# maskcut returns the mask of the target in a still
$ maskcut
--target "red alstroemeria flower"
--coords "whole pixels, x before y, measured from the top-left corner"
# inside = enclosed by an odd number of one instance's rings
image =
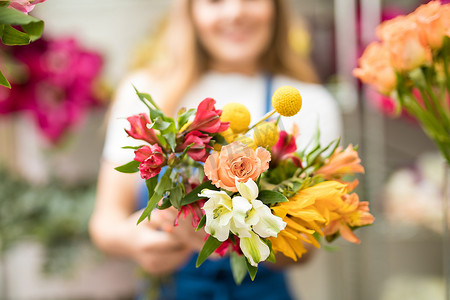
[[[162,167],[165,165],[166,159],[160,146],[155,144],[150,146],[144,146],[135,151],[135,156],[134,160],[140,162],[139,168],[140,172],[141,178],[146,180],[158,175],[160,172]]]
[[[289,134],[285,131],[280,131],[278,142],[272,147],[272,164],[277,165],[282,161],[290,158],[297,167],[302,167],[301,159],[294,154],[297,149],[296,143],[294,135]]]
[[[184,143],[177,148],[178,151],[183,151],[187,147],[193,143],[195,143],[188,149],[187,153],[193,160],[198,161],[205,162],[209,154],[205,149],[212,149],[212,147],[208,144],[212,137],[197,130],[196,131],[192,131],[188,133],[185,137]]]
[[[182,206],[181,207],[175,219],[174,226],[178,226],[180,216],[182,216],[184,220],[190,212],[192,215],[192,227],[197,228],[203,215],[203,213],[201,209],[206,201],[203,199],[201,199],[193,203]]]
[[[235,252],[241,255],[242,255],[242,252],[239,245],[239,239],[236,235],[235,237],[235,243],[232,242],[231,239],[228,239],[221,244],[214,252],[218,254],[218,255],[222,257],[227,253],[230,248],[232,252]]]
[[[189,131],[198,130],[210,133],[216,133],[225,131],[229,126],[229,122],[221,122],[220,117],[223,111],[219,110],[216,110],[214,106],[216,102],[213,98],[205,98],[198,106],[197,111],[193,122],[188,128]]]
[[[131,116],[127,118],[131,126],[130,130],[125,130],[127,134],[135,139],[143,140],[151,144],[159,144],[159,142],[155,132],[153,129],[147,127],[147,124],[152,124],[149,117],[146,113],[139,113],[141,114]]]

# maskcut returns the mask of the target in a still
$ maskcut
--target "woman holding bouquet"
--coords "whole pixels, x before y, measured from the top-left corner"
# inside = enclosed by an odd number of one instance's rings
[[[253,283],[247,277],[239,287],[234,284],[228,260],[224,258],[211,259],[196,270],[194,254],[203,246],[205,236],[200,231],[196,232],[188,220],[178,218],[179,226],[172,226],[178,212],[169,210],[153,211],[150,223],[146,221],[136,226],[140,213],[134,211],[145,206],[147,199],[140,194],[142,181],[134,176],[117,172],[114,168],[133,159],[132,151],[120,148],[132,142],[123,129],[129,126],[125,117],[146,111],[146,107],[137,98],[133,85],[140,91],[150,93],[167,114],[172,115],[181,107],[193,108],[206,97],[214,98],[218,109],[230,102],[240,102],[248,108],[255,120],[260,119],[270,108],[270,97],[277,87],[288,85],[293,86],[301,92],[303,99],[302,111],[294,117],[282,119],[282,126],[288,130],[296,123],[301,131],[297,141],[300,146],[310,140],[319,124],[322,144],[328,143],[340,135],[340,118],[337,106],[324,88],[316,84],[315,73],[305,59],[295,54],[288,44],[288,9],[284,0],[174,0],[168,23],[158,47],[160,56],[156,56],[149,65],[127,77],[117,91],[109,123],[102,164],[99,175],[97,201],[89,229],[94,243],[105,252],[130,258],[152,275],[174,274],[171,281],[161,289],[161,298],[167,299],[241,299],[246,296],[261,299],[291,299],[283,274],[267,266],[261,266]],[[278,267],[284,263],[280,255]]]

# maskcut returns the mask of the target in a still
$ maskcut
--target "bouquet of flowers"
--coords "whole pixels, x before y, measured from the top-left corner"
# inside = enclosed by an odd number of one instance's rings
[[[448,163],[450,163],[450,77],[449,69],[450,51],[450,4],[442,4],[438,1],[432,1],[419,7],[413,12],[405,16],[400,16],[382,23],[377,27],[377,35],[380,40],[369,44],[359,60],[360,67],[354,70],[354,75],[362,81],[374,87],[377,91],[394,99],[399,113],[402,109],[419,121],[426,134],[435,142]]]
[[[209,236],[198,256],[197,268],[214,252],[224,255],[230,251],[232,271],[236,282],[240,283],[248,271],[253,281],[256,274],[258,263],[265,261],[275,262],[275,253],[280,252],[296,261],[307,251],[304,244],[311,244],[319,249],[322,236],[331,241],[340,235],[346,240],[356,243],[361,242],[352,231],[375,221],[369,211],[368,202],[360,202],[357,194],[353,192],[358,180],[348,181],[347,175],[364,172],[357,153],[352,145],[344,149],[338,145],[339,139],[325,146],[319,143],[319,130],[313,140],[301,150],[297,150],[295,127],[292,133],[280,131],[278,124],[281,116],[291,117],[301,109],[302,101],[300,93],[290,86],[284,86],[275,91],[272,98],[273,111],[267,114],[256,124],[250,126],[250,113],[243,104],[229,103],[221,110],[215,109],[215,99],[205,98],[196,109],[180,109],[176,119],[165,116],[148,94],[136,91],[140,99],[149,108],[149,114],[143,113],[128,117],[131,129],[125,129],[129,136],[148,143],[137,147],[123,147],[133,149],[135,154],[134,160],[115,169],[127,173],[140,172],[141,177],[146,180],[149,193],[148,205],[138,220],[138,224],[149,217],[154,208],[165,209],[172,206],[179,210],[178,217],[192,212],[193,225],[199,230],[203,228]],[[280,116],[273,119],[277,112]]]

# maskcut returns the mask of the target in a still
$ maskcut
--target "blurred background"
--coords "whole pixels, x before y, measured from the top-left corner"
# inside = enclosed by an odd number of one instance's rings
[[[127,261],[103,256],[90,244],[87,232],[88,219],[94,203],[96,178],[102,149],[105,126],[104,122],[112,92],[122,77],[135,65],[149,47],[171,1],[143,0],[47,1],[36,7],[31,14],[45,21],[45,30],[42,39],[27,46],[3,48],[0,57],[2,70],[13,85],[12,91],[0,86],[0,299],[132,299],[136,281],[141,275],[137,268]],[[423,134],[416,121],[406,114],[394,120],[392,101],[362,87],[352,75],[357,59],[366,45],[373,40],[376,24],[400,14],[407,14],[426,1],[412,0],[291,0],[300,21],[291,34],[292,47],[311,57],[323,82],[339,103],[342,110],[344,123],[344,144],[358,144],[366,171],[359,190],[362,200],[369,200],[376,224],[357,233],[363,242],[359,246],[339,241],[326,251],[318,251],[312,263],[289,270],[289,279],[294,292],[303,300],[352,300],[445,299],[444,264],[449,253],[444,253],[442,194],[444,178],[444,164],[432,142]],[[39,59],[45,60],[46,74],[34,62]]]

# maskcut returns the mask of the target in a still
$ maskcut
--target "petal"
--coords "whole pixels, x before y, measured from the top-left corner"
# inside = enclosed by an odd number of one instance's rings
[[[252,207],[252,206],[248,200],[242,197],[238,196],[237,196],[232,199],[233,207],[233,218],[236,226],[239,227],[246,228],[250,229],[250,225],[247,225],[245,220],[248,212]]]
[[[226,200],[231,200],[231,199],[225,191],[220,191],[205,189],[203,189],[200,194],[197,195],[200,197],[205,197],[211,199],[213,198],[219,200],[221,199]]]
[[[242,197],[243,197],[251,201],[257,198],[259,192],[257,184],[250,178],[247,182],[243,183],[244,182],[238,182],[238,180],[236,176],[235,178],[235,183],[238,190]]]
[[[266,260],[270,253],[269,247],[263,242],[259,236],[254,233],[250,231],[250,237],[240,238],[240,247],[243,253],[247,258],[250,264],[256,267],[259,262]]]
[[[220,225],[220,220],[219,218],[213,219],[215,218],[208,218],[207,216],[207,221],[205,227],[205,231],[209,234],[213,236],[217,239],[222,242],[228,239],[229,235],[229,230],[230,226],[229,223],[226,225]]]
[[[260,218],[259,222],[253,226],[253,230],[261,237],[266,238],[272,236],[276,237],[278,233],[286,227],[286,223],[279,217],[273,215],[269,207],[265,205],[259,200],[253,200],[252,203],[255,210],[257,215],[258,214]]]

